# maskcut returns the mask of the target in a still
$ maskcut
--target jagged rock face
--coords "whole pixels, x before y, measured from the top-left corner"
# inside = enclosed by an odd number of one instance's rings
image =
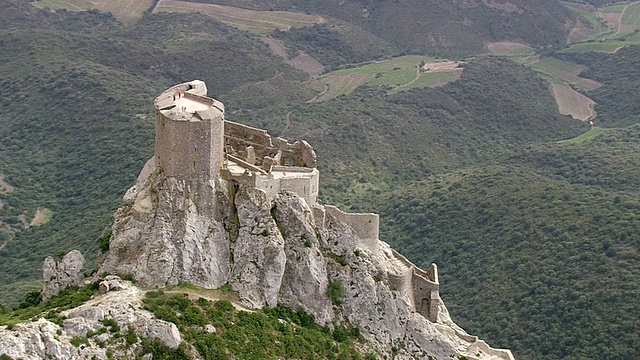
[[[241,187],[235,195],[235,203],[239,225],[238,237],[234,245],[233,268],[229,282],[247,304],[252,307],[261,307],[265,306],[274,307],[278,304],[278,293],[282,283],[286,260],[285,249],[285,242],[274,219],[270,215],[271,204],[265,192],[251,188]]]
[[[421,359],[430,356],[437,359],[448,359],[462,354],[473,360],[477,354],[468,352],[472,341],[465,339],[466,333],[451,321],[443,303],[438,299],[441,310],[437,324],[428,321],[413,308],[413,300],[408,292],[395,289],[387,274],[398,266],[388,244],[380,242],[379,251],[372,252],[349,226],[327,214],[322,226],[317,225],[312,211],[305,200],[292,193],[280,193],[270,200],[264,191],[238,183],[198,180],[182,181],[164,178],[155,172],[127,194],[128,203],[116,212],[112,238],[100,272],[129,273],[143,286],[158,287],[180,283],[190,283],[214,289],[229,282],[245,305],[254,308],[281,305],[304,310],[314,316],[319,323],[326,324],[347,322],[358,328],[369,344],[388,355],[393,345],[401,349],[397,359]],[[340,288],[342,292],[330,299],[326,293],[331,286]]]
[[[217,288],[228,282],[231,251],[228,227],[234,226],[225,222],[232,219],[231,207],[219,184],[207,181],[178,181],[172,178],[160,178],[156,176],[143,188],[134,194],[130,202],[116,212],[109,252],[102,266],[103,271],[119,274],[132,274],[138,281],[146,286],[159,287],[181,283],[189,283],[209,288]]]
[[[77,250],[73,250],[65,255],[58,262],[52,257],[47,257],[43,264],[43,272],[44,284],[42,294],[43,302],[52,296],[58,294],[60,290],[70,285],[79,285],[84,278],[83,269],[85,261],[84,257],[81,252]]]

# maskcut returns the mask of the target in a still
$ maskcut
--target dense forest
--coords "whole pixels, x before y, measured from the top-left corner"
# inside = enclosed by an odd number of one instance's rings
[[[210,95],[226,103],[228,119],[267,129],[273,135],[307,139],[318,152],[322,201],[348,209],[380,212],[383,238],[422,267],[436,261],[441,271],[441,292],[455,322],[496,346],[511,348],[518,359],[567,358],[632,358],[640,352],[637,323],[639,278],[638,162],[639,114],[637,95],[639,47],[628,47],[613,53],[556,53],[566,34],[562,25],[574,15],[558,10],[555,0],[536,3],[514,1],[524,12],[512,16],[484,5],[468,25],[431,42],[419,42],[421,30],[439,35],[437,26],[405,29],[407,25],[390,22],[403,16],[385,2],[346,1],[342,7],[310,2],[236,2],[249,8],[299,8],[332,18],[331,23],[271,33],[284,42],[291,53],[306,51],[331,69],[400,54],[425,52],[459,57],[480,52],[484,41],[521,39],[555,57],[588,67],[581,74],[604,85],[586,93],[597,102],[596,128],[559,114],[548,83],[527,67],[507,59],[482,55],[466,58],[460,79],[444,86],[393,93],[384,87],[364,87],[325,102],[307,103],[319,90],[310,85],[308,75],[286,64],[269,50],[259,34],[242,32],[198,14],[147,14],[137,23],[124,27],[111,15],[98,12],[40,11],[24,0],[8,0],[0,18],[0,175],[13,191],[0,190],[0,276],[0,303],[17,306],[23,293],[40,287],[42,258],[78,248],[91,260],[86,272],[91,272],[98,245],[94,240],[109,229],[112,214],[153,150],[153,98],[169,85],[192,79],[206,80]],[[436,1],[429,16],[465,18],[471,10]],[[413,16],[427,15],[411,1]],[[366,19],[361,16],[363,7],[371,11]],[[35,221],[47,213],[46,222]]]

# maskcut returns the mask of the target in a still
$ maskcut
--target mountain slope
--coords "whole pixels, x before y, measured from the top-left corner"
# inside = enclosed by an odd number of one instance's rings
[[[412,0],[394,1],[389,0],[377,1],[350,0],[310,1],[293,0],[283,1],[247,1],[239,2],[224,0],[195,0],[195,2],[212,3],[266,10],[279,9],[296,10],[323,15],[358,26],[387,41],[401,50],[412,52],[424,52],[434,55],[451,57],[475,54],[484,51],[485,42],[505,40],[525,42],[537,46],[559,45],[563,43],[568,33],[564,23],[573,21],[573,15],[556,0],[530,1],[521,0],[501,1],[486,0],[456,1],[435,0],[425,1]]]
[[[492,166],[472,168],[434,177],[411,185],[382,197],[381,212],[384,233],[396,247],[409,254],[421,254],[413,259],[422,265],[436,261],[443,269],[443,278],[450,286],[443,291],[443,297],[452,303],[450,312],[463,318],[462,325],[502,344],[510,344],[516,356],[523,359],[554,358],[578,359],[589,358],[632,358],[638,351],[638,325],[631,315],[640,311],[637,304],[640,274],[637,264],[640,259],[638,172],[634,164],[638,162],[640,127],[611,130],[590,141],[531,147]],[[478,305],[473,308],[461,305],[470,301]]]

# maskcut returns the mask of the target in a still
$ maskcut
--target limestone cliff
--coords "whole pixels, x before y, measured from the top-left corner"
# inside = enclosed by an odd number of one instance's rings
[[[150,160],[137,183],[125,196],[126,203],[116,212],[110,246],[100,271],[118,274],[132,274],[141,286],[156,288],[181,283],[189,283],[209,288],[216,288],[229,283],[238,294],[244,306],[254,308],[281,305],[304,310],[313,315],[319,323],[327,324],[347,322],[358,328],[371,347],[388,354],[393,346],[402,349],[397,359],[448,359],[462,354],[468,358],[512,358],[509,351],[492,349],[454,324],[439,297],[429,299],[438,310],[435,318],[430,321],[415,308],[415,292],[410,281],[401,281],[419,270],[383,242],[377,240],[375,248],[358,236],[358,231],[335,215],[335,211],[319,211],[319,205],[309,206],[304,199],[293,193],[284,191],[270,198],[267,193],[244,182],[217,180],[180,180],[165,176]],[[327,294],[330,287],[336,290],[330,299]]]

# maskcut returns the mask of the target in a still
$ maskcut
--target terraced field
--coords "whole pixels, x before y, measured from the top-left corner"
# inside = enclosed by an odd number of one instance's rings
[[[552,82],[558,80],[574,86],[582,90],[587,91],[593,90],[598,88],[602,85],[596,81],[589,79],[580,77],[579,75],[586,67],[572,63],[553,58],[547,58],[531,63],[530,67],[534,70],[542,74],[546,78]]]
[[[84,11],[94,9],[105,12],[109,12],[114,15],[117,19],[126,24],[134,23],[142,17],[145,11],[149,10],[155,0],[42,0],[33,3],[33,5],[39,8],[47,8],[52,10],[63,9],[71,11]]]
[[[589,5],[570,2],[563,2],[563,5],[575,13],[582,18],[581,21],[577,22],[574,28],[571,29],[568,38],[569,43],[574,43],[596,38],[603,34],[611,32],[610,28],[606,26],[605,22],[601,18],[598,11],[595,7]]]
[[[334,71],[323,76],[316,80],[325,90],[311,101],[317,102],[324,101],[342,95],[350,93],[360,86],[364,85],[376,87],[386,87],[391,92],[402,91],[419,87],[440,86],[458,79],[462,71],[458,62],[437,60],[428,57],[412,55],[408,55],[391,59],[368,64],[357,67]]]
[[[601,8],[600,13],[601,18],[610,23],[615,30],[613,34],[607,36],[607,38],[620,38],[630,34],[640,28],[640,2],[633,2],[625,4],[618,4]]]
[[[567,52],[584,52],[595,51],[612,53],[625,46],[632,45],[640,45],[640,37],[637,32],[640,31],[640,1],[634,1],[607,6],[599,9],[597,14],[601,22],[608,24],[609,28],[607,31],[601,31],[600,35],[593,37],[588,41],[577,43],[565,50]]]
[[[160,0],[152,12],[177,12],[186,13],[197,12],[214,18],[228,25],[233,26],[241,30],[259,33],[267,33],[277,29],[284,30],[288,30],[293,27],[302,27],[325,22],[325,19],[320,16],[286,11],[260,11],[244,9],[236,7],[211,4],[196,3],[183,1],[169,0]]]
[[[524,44],[511,42],[493,42],[486,45],[488,52],[493,55],[508,56],[525,56],[532,55],[535,51],[529,46]]]

